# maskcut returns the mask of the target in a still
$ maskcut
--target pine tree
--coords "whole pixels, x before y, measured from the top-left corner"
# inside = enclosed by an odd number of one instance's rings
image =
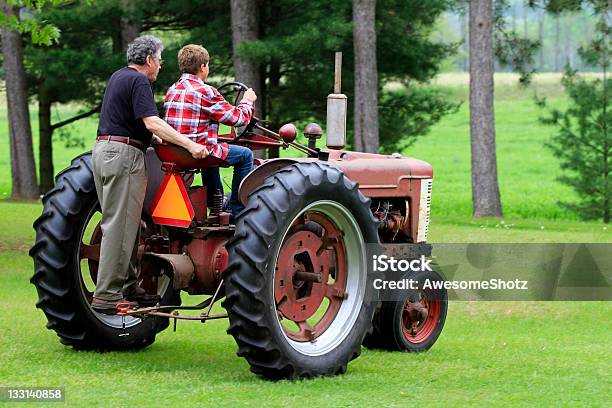
[[[567,110],[549,109],[549,115],[540,119],[544,123],[557,127],[557,131],[547,145],[559,159],[564,175],[559,178],[561,182],[570,186],[578,193],[579,198],[577,202],[560,203],[567,208],[576,211],[585,219],[602,219],[604,223],[609,223],[611,218],[612,174],[612,141],[609,134],[609,129],[612,122],[612,113],[609,106],[609,96],[612,90],[612,79],[607,78],[610,65],[610,42],[612,31],[609,19],[610,6],[604,1],[593,1],[594,10],[600,14],[600,20],[598,26],[599,36],[589,44],[579,49],[579,54],[587,64],[600,67],[602,71],[602,77],[592,80],[581,78],[576,71],[567,66],[562,82],[570,101]],[[537,100],[541,106],[546,106],[546,100]]]
[[[349,116],[346,123],[354,123],[352,105],[355,101],[354,88],[354,65],[352,3],[344,0],[261,0],[260,5],[260,40],[243,44],[243,55],[258,61],[262,67],[263,93],[265,97],[264,115],[272,129],[290,121],[316,121],[324,125],[327,95],[333,91],[334,55],[336,51],[343,51],[342,90],[349,98]],[[448,8],[449,2],[445,0],[433,0],[426,2],[415,0],[377,0],[375,16],[378,78],[378,97],[380,147],[383,152],[396,151],[412,143],[417,135],[411,132],[425,133],[427,128],[456,106],[434,92],[421,92],[416,85],[431,78],[438,72],[441,63],[456,47],[431,40],[430,35],[440,14]],[[383,86],[391,81],[402,84],[406,90],[388,89]],[[406,94],[418,94],[420,98],[406,104]],[[403,123],[405,117],[410,117],[418,123]],[[353,136],[349,126],[349,139]]]

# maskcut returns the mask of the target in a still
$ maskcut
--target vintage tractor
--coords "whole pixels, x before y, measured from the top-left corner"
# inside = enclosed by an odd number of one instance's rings
[[[170,319],[204,321],[229,317],[229,330],[238,345],[238,355],[247,358],[252,371],[268,378],[294,378],[343,373],[349,361],[359,356],[364,337],[366,346],[413,351],[429,349],[441,332],[446,314],[446,294],[421,291],[402,299],[381,304],[371,281],[368,247],[402,252],[407,257],[429,256],[432,248],[426,244],[433,170],[428,163],[396,154],[390,156],[344,151],[346,98],[338,89],[328,99],[327,150],[315,146],[323,131],[316,123],[306,127],[307,146],[295,142],[296,127],[285,124],[278,133],[268,130],[256,118],[243,128],[231,130],[219,139],[256,149],[294,147],[307,157],[259,160],[240,186],[240,200],[247,206],[232,225],[223,205],[224,197],[220,191],[209,191],[207,186],[192,187],[193,173],[211,166],[228,166],[224,161],[210,157],[196,161],[182,148],[161,143],[146,153],[149,176],[148,190],[142,215],[138,262],[139,286],[162,297],[156,306],[131,309],[122,306],[116,315],[100,314],[89,306],[95,286],[101,241],[100,210],[93,179],[91,153],[76,156],[69,167],[57,175],[56,186],[43,197],[44,213],[35,221],[36,242],[30,252],[36,269],[31,281],[38,290],[40,308],[62,343],[78,349],[113,350],[140,349],[154,342],[156,334],[169,326]],[[192,295],[208,295],[201,303],[181,307],[181,290]],[[219,90],[236,89],[239,94],[247,88],[241,83],[228,83]],[[222,299],[227,315],[212,307]],[[442,279],[434,272],[427,272],[429,279]]]

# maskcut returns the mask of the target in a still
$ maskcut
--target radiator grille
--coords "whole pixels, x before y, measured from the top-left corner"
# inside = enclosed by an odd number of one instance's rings
[[[421,182],[421,190],[419,212],[418,228],[417,237],[417,242],[426,242],[428,238],[428,231],[430,220],[430,208],[431,204],[432,184],[432,179],[422,179]]]

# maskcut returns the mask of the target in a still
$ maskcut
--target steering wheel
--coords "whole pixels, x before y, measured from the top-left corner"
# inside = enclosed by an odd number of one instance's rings
[[[224,83],[216,89],[222,94],[221,90],[225,88],[234,87],[235,96],[234,98],[233,105],[236,106],[242,98],[245,92],[248,88],[245,84],[240,82],[235,81]],[[256,117],[253,116],[248,124],[244,126],[236,127],[236,133],[237,135],[233,141],[237,141],[243,137],[253,129],[258,120]]]
[[[217,89],[220,93],[224,93],[221,91],[225,88],[227,88],[234,87],[233,91],[235,92],[235,96],[234,98],[233,105],[236,106],[240,100],[241,97],[248,88],[244,83],[238,82],[227,82],[218,87]]]

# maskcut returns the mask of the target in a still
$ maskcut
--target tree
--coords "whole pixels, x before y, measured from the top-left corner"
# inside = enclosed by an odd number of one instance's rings
[[[258,115],[262,115],[263,99],[262,91],[260,66],[257,62],[251,59],[241,56],[241,45],[246,42],[258,40],[259,36],[259,13],[257,0],[231,0],[231,19],[232,35],[233,65],[236,80],[244,83],[253,88],[258,97],[255,103],[255,110]],[[263,151],[256,151],[257,154],[263,153]]]
[[[503,66],[508,66],[511,70],[520,73],[519,84],[526,86],[530,83],[532,75],[535,71],[534,66],[534,58],[540,44],[539,40],[532,40],[527,37],[526,24],[522,34],[517,32],[516,27],[509,31],[506,21],[504,17],[508,5],[506,0],[493,0],[493,48],[496,60]],[[525,7],[525,22],[526,20],[527,12]]]
[[[470,117],[473,213],[474,217],[492,216],[501,217],[502,212],[497,173],[495,138],[494,105],[494,77],[493,27],[494,23],[492,0],[471,0],[469,7],[470,33]]]
[[[22,34],[29,33],[31,37],[31,43],[39,45],[51,45],[57,41],[60,35],[59,30],[52,24],[50,24],[40,18],[41,11],[49,7],[55,7],[61,5],[64,0],[4,0],[0,2],[0,27],[6,27],[11,30],[15,30]]]
[[[533,69],[533,58],[539,43],[516,33],[516,3],[512,6],[513,19],[513,30],[507,30],[504,15],[508,7],[507,1],[478,0],[469,2],[470,42],[470,124],[471,148],[473,217],[493,216],[502,217],[502,209],[497,171],[494,108],[494,81],[495,57],[502,64],[507,65],[521,74],[519,82],[525,85],[529,83]],[[526,35],[526,23],[524,29]],[[525,21],[527,15],[525,10]]]
[[[137,2],[142,17],[141,32],[153,30],[163,33],[165,62],[154,85],[156,93],[164,95],[169,86],[176,81],[179,75],[178,66],[176,55],[182,46],[189,43],[202,44],[210,53],[210,77],[212,81],[224,81],[229,78],[234,78],[233,73],[231,18],[230,2],[226,0],[209,0],[205,2],[196,2],[188,0],[153,0],[149,2]]]
[[[3,62],[7,97],[12,183],[12,199],[30,199],[37,198],[39,193],[36,181],[36,174],[33,154],[32,139],[27,94],[27,89],[23,59],[23,44],[20,33],[16,29],[3,25],[1,31]],[[17,7],[9,5],[4,1],[0,1],[0,8],[3,14],[10,18],[19,16]]]
[[[232,38],[233,60],[235,79],[252,87],[257,94],[261,95],[261,77],[260,68],[257,62],[245,57],[241,57],[241,45],[246,42],[255,41],[259,39],[259,17],[257,0],[231,0],[231,16]],[[261,99],[256,100],[256,111],[261,111]]]
[[[326,114],[325,104],[327,95],[333,90],[334,53],[341,50],[345,62],[342,75],[343,89],[349,99],[349,105],[355,101],[354,86],[355,75],[354,66],[345,61],[354,61],[352,9],[351,3],[343,0],[319,0],[307,2],[300,0],[262,0],[260,8],[260,39],[243,45],[243,54],[259,62],[262,68],[262,92],[265,96],[265,112],[272,128],[291,121],[324,121]],[[382,150],[386,147],[385,143],[407,143],[417,135],[404,133],[398,117],[423,108],[414,104],[402,105],[405,99],[397,97],[398,93],[406,94],[413,84],[426,81],[436,74],[443,59],[453,52],[456,47],[432,40],[430,35],[438,18],[448,7],[447,0],[433,0],[426,3],[415,0],[377,0],[376,5],[376,65],[378,70],[379,120],[379,133]],[[392,81],[402,85],[401,89],[387,90],[383,85]],[[431,93],[418,100],[433,98],[445,103],[443,98]],[[349,109],[348,123],[354,122],[353,110]],[[432,118],[441,117],[444,112],[433,112]],[[350,141],[353,135],[349,128],[348,136]]]
[[[26,47],[26,53],[29,95],[38,101],[39,146],[39,183],[41,192],[45,193],[54,186],[53,141],[59,139],[52,136],[61,128],[98,112],[106,81],[112,72],[125,63],[125,52],[109,39],[116,39],[121,44],[126,25],[121,17],[125,12],[123,0],[121,4],[99,5],[81,1],[68,4],[61,8],[52,8],[44,11],[41,16],[63,31],[62,42],[50,47],[42,47],[31,44]],[[53,104],[75,102],[83,106],[82,110],[73,116],[52,123],[51,110]],[[72,135],[68,133],[60,133],[67,145],[84,145],[85,135]],[[87,140],[92,141],[94,136],[90,134]],[[126,30],[133,35],[134,30]]]
[[[550,140],[547,145],[560,160],[561,169],[565,171],[563,176],[558,178],[561,182],[570,186],[578,193],[578,202],[561,202],[564,207],[579,213],[584,219],[602,219],[605,224],[610,223],[612,207],[612,173],[612,141],[609,134],[609,128],[612,121],[612,113],[609,108],[609,95],[612,88],[612,80],[607,77],[611,61],[609,52],[612,32],[612,24],[609,19],[610,5],[607,0],[593,0],[588,2],[599,16],[598,30],[600,35],[588,44],[579,48],[579,55],[588,65],[601,67],[602,79],[589,80],[579,77],[574,69],[567,66],[562,82],[571,102],[565,111],[550,108],[548,116],[541,118],[543,123],[557,127],[558,131]],[[542,107],[546,106],[546,100],[540,99],[537,103]]]
[[[111,73],[125,64],[125,52],[128,44],[144,30],[175,31],[170,35],[161,34],[165,44],[164,54],[175,56],[179,46],[187,42],[202,42],[203,37],[212,43],[214,75],[226,76],[227,64],[221,63],[215,48],[226,46],[226,33],[218,29],[229,25],[229,4],[220,0],[211,0],[204,5],[183,0],[139,2],[132,0],[112,0],[103,2],[80,1],[68,2],[61,8],[51,8],[43,10],[42,17],[60,29],[63,34],[61,43],[47,49],[32,45],[27,48],[29,96],[37,98],[39,110],[39,167],[41,192],[48,191],[54,184],[53,144],[61,140],[68,146],[84,146],[93,140],[93,135],[72,134],[68,132],[56,132],[65,126],[97,113],[107,80]],[[167,58],[154,87],[158,93],[164,93],[170,84],[176,80],[178,71],[176,58]],[[74,101],[83,107],[73,116],[51,123],[51,107],[57,103],[66,104]],[[208,24],[202,26],[204,19]]]
[[[544,27],[545,15],[544,11],[540,11],[537,15],[538,19],[538,31],[539,53],[539,62],[538,66],[540,71],[544,70],[545,65],[544,58]]]
[[[50,0],[40,0],[36,1],[28,0],[20,2],[13,0],[11,1],[0,1],[0,19],[3,61],[7,94],[9,133],[11,159],[12,199],[32,199],[38,197],[39,189],[36,180],[36,174],[32,143],[32,136],[28,103],[26,74],[24,64],[24,49],[21,33],[30,32],[32,43],[42,45],[51,45],[59,36],[59,30],[53,25],[36,18],[46,5],[58,5],[60,1]],[[20,12],[25,17],[20,19]]]
[[[524,6],[523,7],[523,35],[526,39],[527,38],[529,37],[528,26],[528,8]]]
[[[141,26],[141,22],[139,18],[139,12],[136,0],[121,0],[122,15],[120,19],[120,23],[121,27],[120,31],[121,35],[121,50],[125,52],[131,42],[140,35]]]
[[[374,153],[378,153],[379,149],[378,94],[378,80],[376,52],[376,37],[375,22],[376,0],[353,0],[353,34],[355,85],[354,97],[354,137],[356,150]]]
[[[563,78],[563,84],[571,102],[566,110],[551,109],[549,116],[541,119],[543,123],[555,126],[558,130],[547,145],[559,159],[564,173],[558,180],[572,187],[578,194],[578,202],[560,202],[562,206],[577,213],[584,219],[600,219],[609,224],[611,218],[612,176],[612,142],[609,136],[609,125],[612,119],[607,100],[612,89],[612,80],[608,78],[589,81],[578,77],[574,71],[568,69]]]
[[[558,15],[556,16],[555,17],[555,29],[554,52],[554,64],[555,70],[557,73],[560,69],[560,20],[559,22],[560,16]]]
[[[466,13],[465,8],[460,8],[459,11],[460,21],[459,19],[460,30],[462,42],[462,49],[463,53],[462,60],[462,71],[467,72],[469,67],[469,49],[468,26],[468,21]]]

